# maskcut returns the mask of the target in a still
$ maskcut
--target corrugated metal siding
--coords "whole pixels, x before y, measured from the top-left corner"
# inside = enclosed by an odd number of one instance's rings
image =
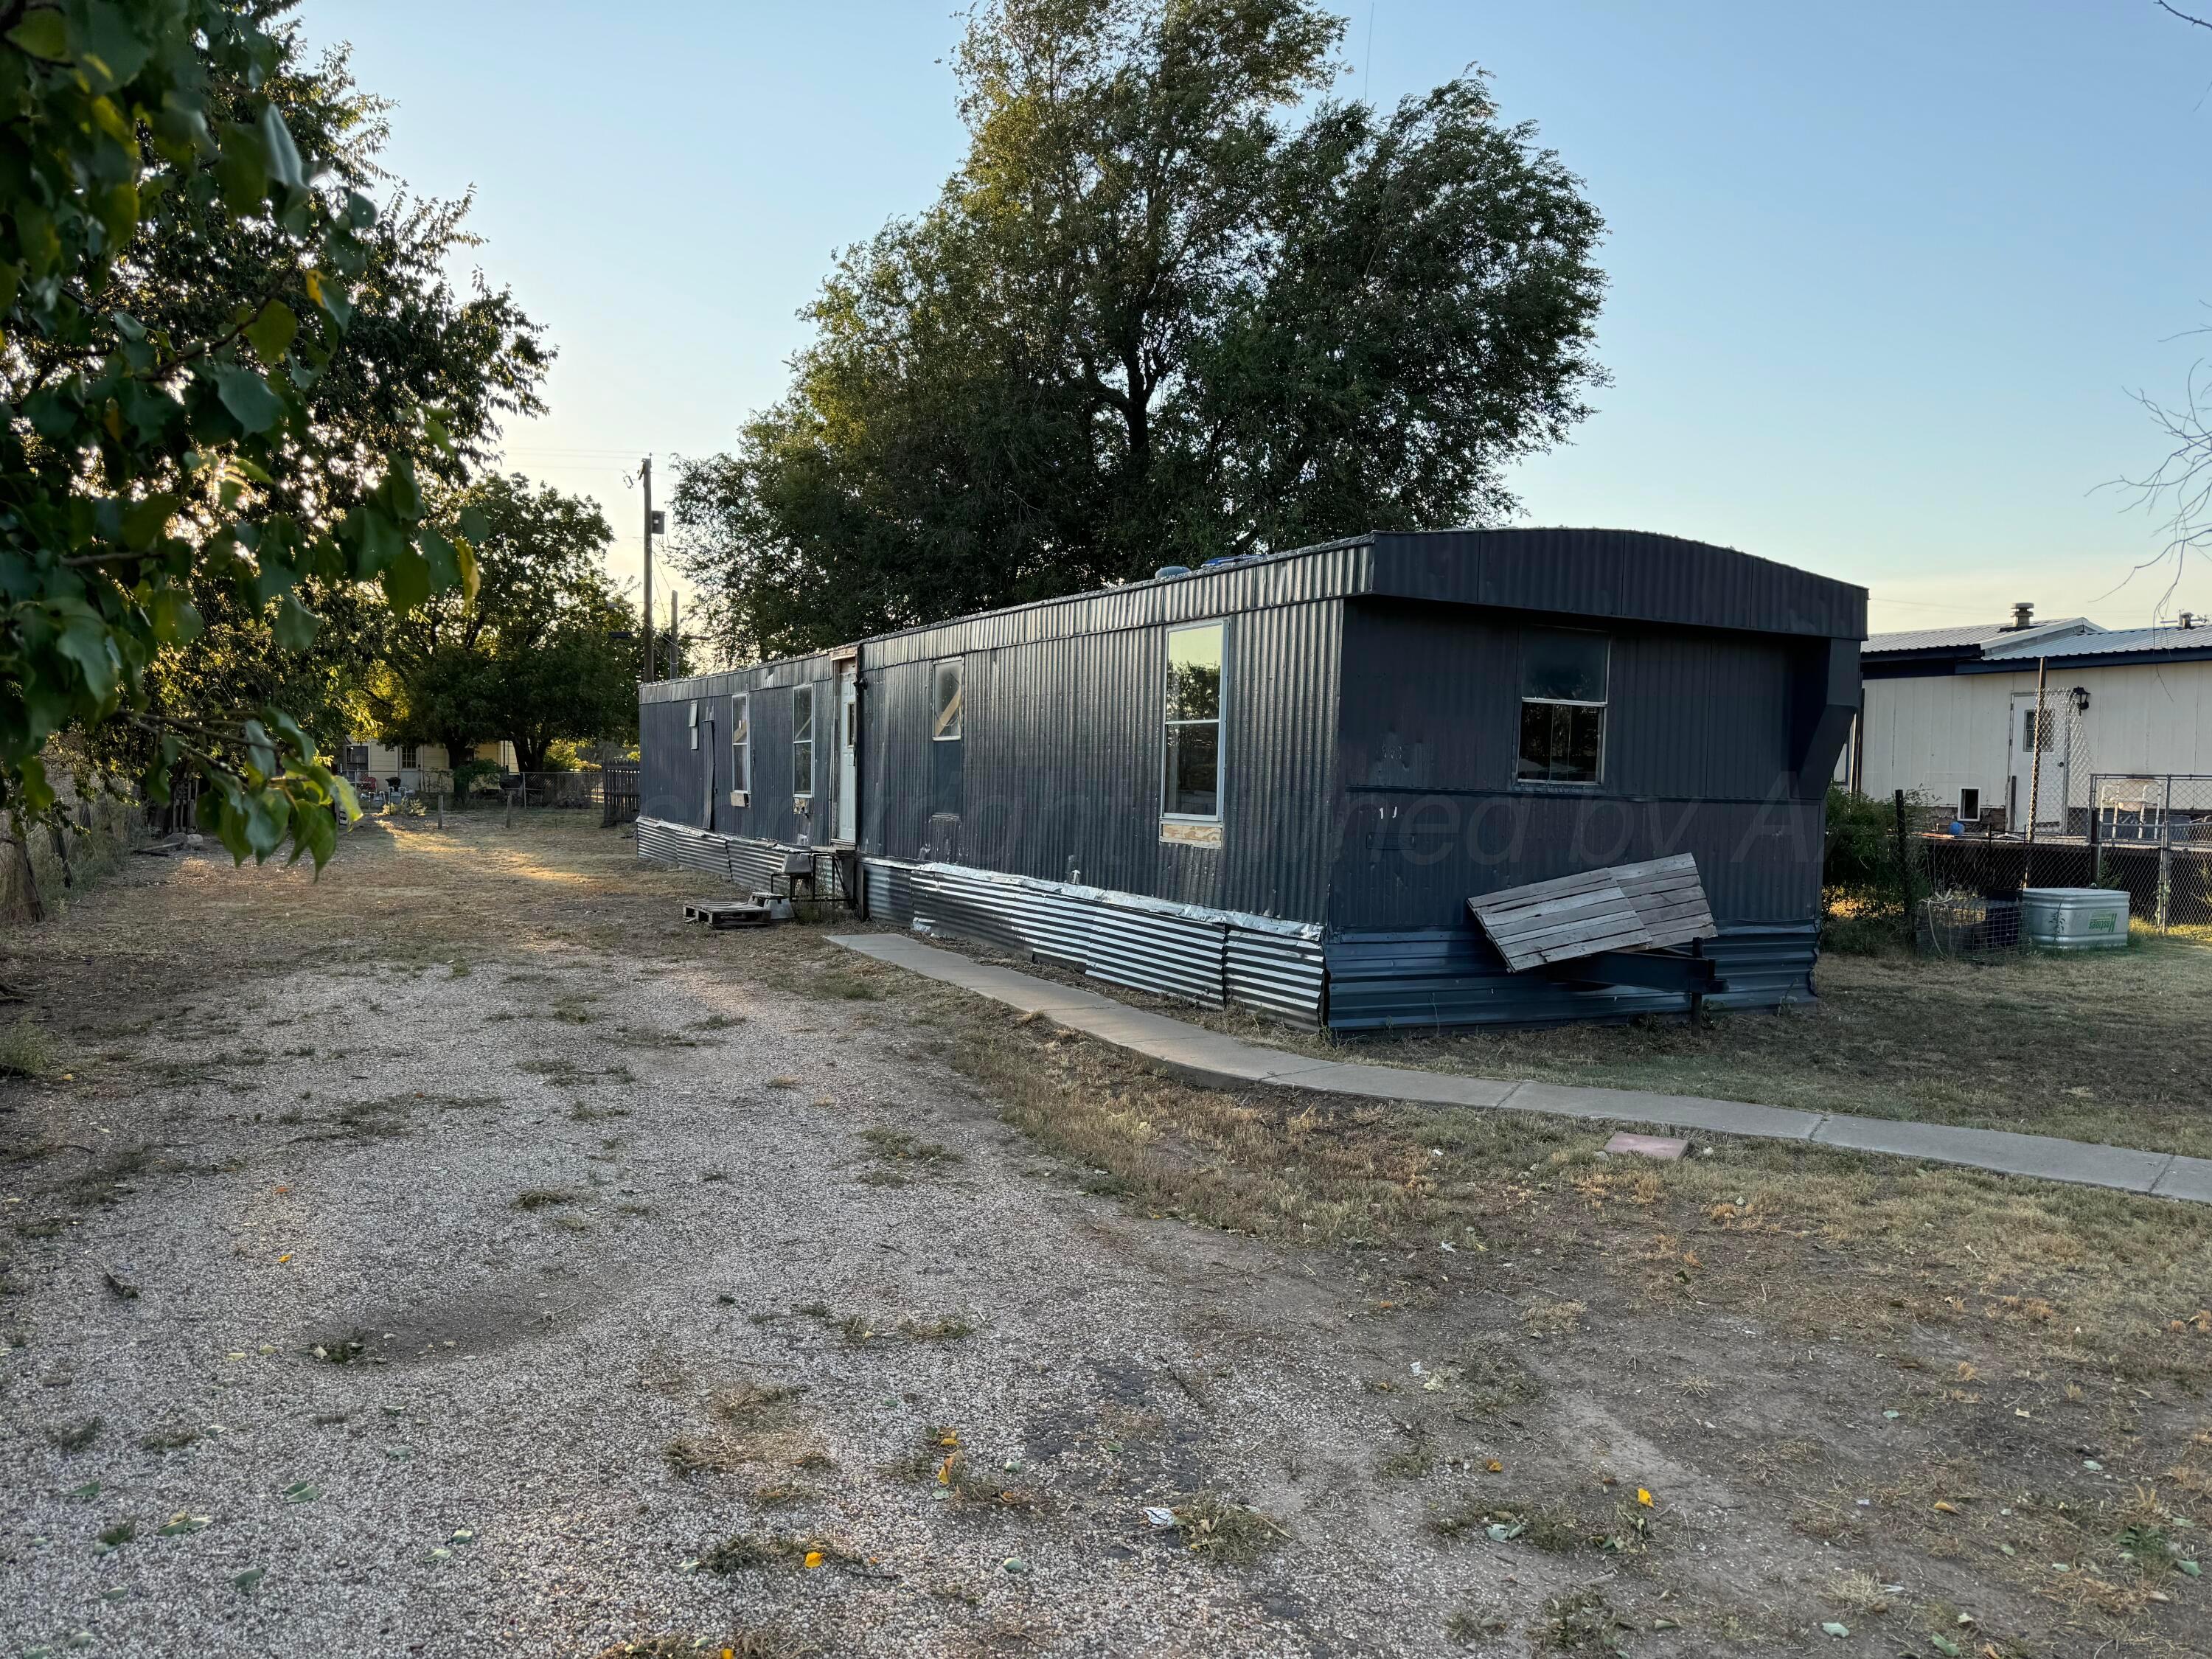
[[[1573,615],[1856,640],[1865,637],[1866,590],[1789,566],[1700,542],[1640,532],[1576,527],[1378,534],[1374,539],[1370,592],[1383,595]]]
[[[1442,929],[1336,934],[1328,941],[1328,1025],[1334,1030],[1377,1030],[1450,1025],[1530,1025],[1687,1012],[1689,999],[1684,994],[1633,988],[1580,989],[1533,974],[1509,974],[1473,929]],[[1814,924],[1790,927],[1735,927],[1705,945],[1731,989],[1706,1000],[1709,1009],[1769,1008],[1813,1000],[1810,976],[1817,951]]]
[[[870,665],[927,661],[939,657],[1201,620],[1222,615],[1332,599],[1364,590],[1368,579],[1367,544],[1364,537],[1164,580],[1147,581],[961,618],[869,639],[863,647]]]
[[[944,862],[1261,915],[1319,920],[1332,848],[1328,799],[1340,638],[1340,606],[1319,602],[1228,617],[1223,746],[1223,846],[1206,848],[1163,842],[1159,833],[1167,627],[1151,626],[975,651],[963,656],[964,712],[957,824],[946,822],[947,802],[930,798],[941,748],[931,737],[933,657],[888,665],[868,661],[865,684],[866,823],[862,847],[870,855]]]
[[[1802,778],[1792,769],[1792,697],[1802,695],[1803,647],[1783,638],[1625,628],[1613,629],[1601,783],[1588,788],[1517,784],[1521,659],[1527,628],[1487,612],[1363,600],[1346,606],[1343,711],[1338,736],[1342,843],[1330,882],[1330,922],[1339,929],[1382,930],[1463,927],[1468,896],[1607,865],[1686,852],[1696,856],[1716,916],[1724,923],[1804,923],[1818,915],[1826,780]]]
[[[659,682],[640,686],[641,814],[732,836],[779,843],[828,842],[835,836],[837,775],[836,661],[827,653],[676,681]],[[801,684],[815,687],[815,788],[810,812],[799,812],[793,797],[792,690]],[[750,693],[750,782],[748,804],[737,806],[729,799],[736,783],[730,698],[738,692]],[[690,749],[691,709],[700,708],[701,747]]]
[[[1323,978],[1319,929],[1255,917],[1168,903],[1137,896],[943,865],[919,865],[872,859],[863,862],[871,917],[990,942],[1017,953],[1037,956],[1106,981],[1215,1007],[1231,1002],[1311,1026],[1319,1022]]]

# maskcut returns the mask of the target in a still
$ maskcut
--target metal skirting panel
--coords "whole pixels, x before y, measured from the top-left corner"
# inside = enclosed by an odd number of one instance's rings
[[[1084,960],[1086,974],[1109,981],[1216,1006],[1224,1006],[1228,999],[1226,948],[1229,928],[1224,924],[1200,918],[1132,909],[1105,901],[1091,911]]]
[[[1534,1025],[1688,1012],[1686,994],[1632,988],[1577,988],[1533,974],[1509,974],[1471,928],[1340,934],[1328,941],[1328,1025],[1334,1030],[1382,1030],[1443,1025]],[[1813,1000],[1810,975],[1817,952],[1816,927],[1805,925],[1724,927],[1721,936],[1704,945],[1731,988],[1705,1000],[1711,1009],[1771,1008]]]
[[[722,835],[659,819],[641,817],[635,825],[639,860],[669,864],[735,884],[749,891],[773,890],[782,873],[786,848],[778,843]],[[842,896],[835,857],[830,851],[814,848],[815,890],[823,897]]]
[[[1227,941],[1227,989],[1229,1001],[1309,1025],[1318,1024],[1325,971],[1324,951],[1321,940],[1234,931]]]
[[[913,891],[908,866],[870,860],[862,865],[862,880],[866,913],[870,920],[910,924],[913,917]]]
[[[1212,1006],[1237,1006],[1311,1027],[1364,1030],[1449,1025],[1528,1025],[1686,1012],[1685,994],[1634,988],[1586,988],[1505,970],[1471,927],[1322,937],[1322,929],[958,866],[866,859],[861,867],[871,919],[992,943],[1014,954],[1035,956],[1115,983]],[[1769,1008],[1809,1000],[1817,933],[1813,926],[1735,926],[1705,945],[1731,989],[1706,1000],[1711,1009]]]
[[[1215,1007],[1235,1004],[1310,1026],[1320,1024],[1324,974],[1319,928],[956,866],[865,860],[864,881],[871,918],[993,943],[1015,953],[1041,957],[1111,982]]]
[[[727,839],[702,830],[656,818],[640,817],[636,825],[636,841],[640,860],[665,863],[726,880],[731,877]]]
[[[783,870],[783,848],[772,842],[731,838],[729,844],[729,857],[732,879],[750,890],[769,890]]]

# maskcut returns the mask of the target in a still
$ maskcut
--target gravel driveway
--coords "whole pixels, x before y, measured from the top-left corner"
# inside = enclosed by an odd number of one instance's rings
[[[475,968],[350,961],[247,984],[234,1024],[210,982],[108,1057],[133,1080],[84,1095],[59,1082],[19,1105],[60,1147],[16,1173],[84,1171],[80,1205],[19,1179],[5,1201],[19,1229],[5,1386],[5,1650],[159,1655],[595,1653],[618,1641],[674,1638],[769,1652],[1431,1653],[1446,1619],[1468,1603],[1519,1627],[1547,1588],[1477,1557],[1406,1550],[1406,1500],[1376,1492],[1368,1471],[1392,1424],[1343,1335],[1358,1295],[1223,1234],[1132,1216],[1037,1162],[905,1018],[842,997],[827,1005],[690,965],[554,942]],[[1262,1546],[1255,1565],[1235,1565],[1144,1514],[1205,1494],[1254,1505],[1289,1536],[1232,1509],[1224,1543]],[[277,881],[208,864],[181,875],[187,887]]]
[[[1,1056],[0,1175],[0,1653],[217,1656],[980,1654],[1690,1656],[1829,1652],[2044,1659],[2119,1639],[2148,1659],[2201,1651],[2198,1546],[2212,1520],[2205,1218],[2184,1206],[1745,1142],[1663,1166],[1603,1161],[1601,1127],[1182,1087],[1106,1050],[826,946],[817,928],[709,934],[676,920],[700,878],[641,866],[620,833],[550,815],[522,823],[373,823],[323,875],[142,860],[46,926],[0,937]]]

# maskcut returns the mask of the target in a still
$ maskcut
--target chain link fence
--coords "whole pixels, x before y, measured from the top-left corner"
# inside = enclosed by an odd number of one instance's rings
[[[2160,931],[2212,927],[2212,775],[2091,774],[2075,781],[2014,831],[1996,814],[1984,814],[1971,824],[1942,807],[1899,796],[1893,804],[1900,900],[1909,903],[1916,944],[1934,953],[1971,957],[2015,949],[2027,942],[2018,919],[2021,895],[2027,889],[2094,889],[2126,893],[2130,919]]]

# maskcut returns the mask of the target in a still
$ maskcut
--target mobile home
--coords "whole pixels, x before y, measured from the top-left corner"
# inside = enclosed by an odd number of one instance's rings
[[[1730,550],[1665,536],[1601,529],[1378,533],[891,633],[823,654],[641,688],[641,853],[744,883],[799,860],[875,920],[981,939],[1118,983],[1341,1030],[1613,1017],[1686,1007],[1683,990],[1510,969],[1468,915],[1468,899],[1547,878],[1680,854],[1693,856],[1719,930],[1708,946],[1731,1006],[1771,1006],[1808,997],[1817,929],[1826,785],[1857,708],[1864,591]]]

